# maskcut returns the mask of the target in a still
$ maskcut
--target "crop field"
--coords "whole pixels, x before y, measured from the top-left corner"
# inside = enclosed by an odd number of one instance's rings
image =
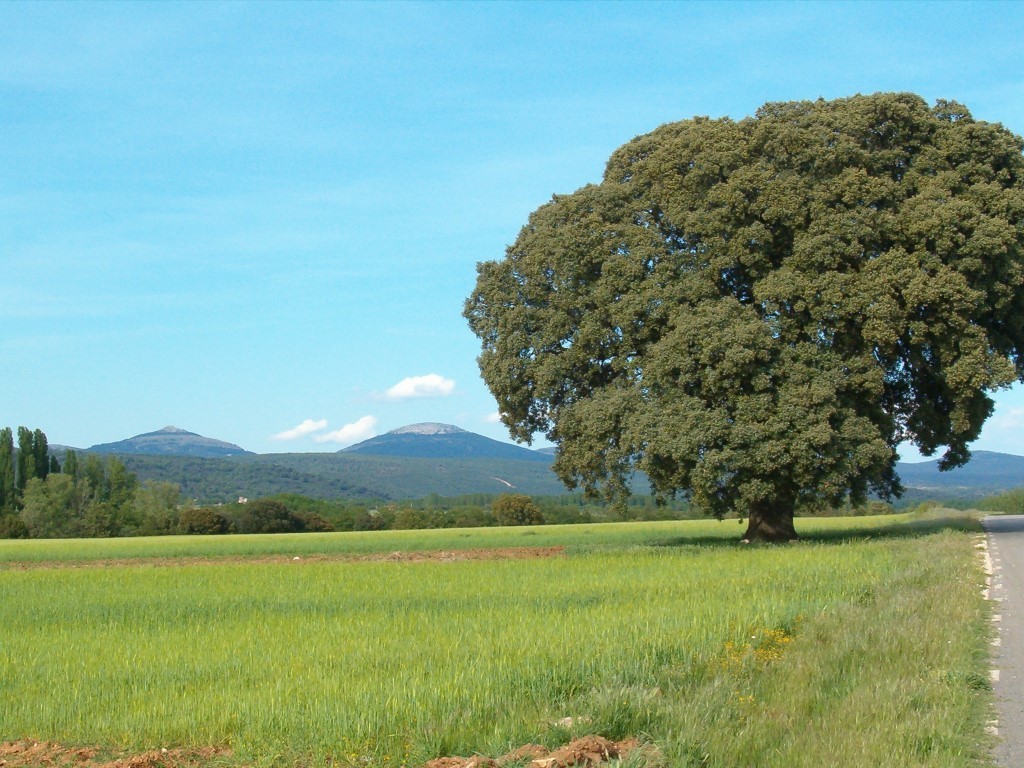
[[[504,529],[119,540],[0,542],[0,742],[24,740],[101,749],[104,759],[166,748],[190,765],[261,766],[419,766],[443,756],[504,755],[527,743],[554,748],[586,734],[640,743],[621,763],[630,766],[987,766],[988,606],[982,598],[974,519],[906,516],[800,520],[801,542],[783,547],[742,547],[736,522],[674,522]],[[8,765],[31,765],[13,753]]]
[[[407,552],[500,548],[564,546],[576,552],[596,548],[620,548],[631,545],[676,545],[712,543],[735,543],[744,529],[734,520],[706,520],[540,526],[525,528],[488,528],[417,530],[378,532],[212,536],[170,536],[104,539],[38,540],[0,540],[0,567],[22,566],[37,563],[140,560],[242,558],[285,556],[326,556],[355,557]],[[800,533],[825,540],[869,531],[876,535],[908,525],[908,515],[885,515],[872,517],[798,519]],[[942,519],[925,524],[941,527]]]

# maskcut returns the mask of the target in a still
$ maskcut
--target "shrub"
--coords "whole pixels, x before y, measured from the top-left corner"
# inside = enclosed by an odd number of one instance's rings
[[[493,501],[492,507],[497,523],[504,526],[537,525],[544,523],[544,517],[539,508],[530,497],[524,494],[503,494]]]
[[[240,533],[277,533],[300,532],[306,529],[303,520],[297,516],[282,502],[270,499],[261,499],[246,504],[239,520]]]
[[[335,527],[326,519],[317,513],[313,512],[300,512],[294,513],[303,522],[303,530],[310,532],[331,532],[335,531]]]
[[[392,528],[401,530],[422,529],[432,528],[430,513],[425,511],[406,508],[399,510],[396,514]]]
[[[16,514],[4,514],[0,516],[0,539],[9,539],[28,538],[29,532],[27,527]]]
[[[211,535],[228,533],[229,527],[227,519],[222,515],[210,508],[191,508],[182,510],[179,517],[179,527],[182,533],[191,534]]]

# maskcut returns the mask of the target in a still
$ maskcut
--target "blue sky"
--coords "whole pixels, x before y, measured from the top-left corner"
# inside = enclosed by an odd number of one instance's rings
[[[173,425],[263,452],[329,450],[416,421],[439,421],[507,440],[476,367],[478,344],[460,315],[479,261],[500,258],[530,212],[552,196],[598,180],[613,149],[665,122],[701,115],[743,117],[767,102],[896,90],[964,102],[976,116],[1024,134],[1024,5],[1016,3],[555,3],[213,3],[0,3],[0,371],[0,425],[42,427],[52,442],[83,447]],[[1020,386],[998,395],[998,407],[975,448],[1024,454],[1024,392]]]

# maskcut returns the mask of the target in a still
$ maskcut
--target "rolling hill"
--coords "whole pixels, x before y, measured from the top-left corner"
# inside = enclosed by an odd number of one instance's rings
[[[423,423],[400,428],[333,453],[252,454],[234,445],[171,427],[125,440],[89,448],[90,452],[117,454],[138,478],[177,482],[187,496],[206,502],[232,501],[239,496],[257,497],[286,492],[324,499],[339,498],[409,499],[435,495],[496,494],[515,491],[532,495],[558,495],[567,491],[549,468],[554,456],[550,449],[535,451],[495,440],[447,424]],[[897,469],[907,490],[901,502],[911,504],[928,499],[964,502],[1024,486],[1024,457],[977,450],[967,466],[940,473],[937,461],[897,464]],[[637,493],[647,493],[646,481],[639,475],[634,486]]]
[[[85,450],[94,453],[136,455],[183,456],[207,458],[216,458],[252,454],[237,445],[206,437],[173,426],[169,426],[157,431],[138,435],[118,442],[95,445]]]
[[[553,456],[509,443],[505,443],[470,432],[453,425],[429,422],[406,426],[342,449],[339,453],[426,458],[495,459],[538,462],[550,464]]]
[[[912,463],[898,462],[897,470],[906,489],[904,500],[942,499],[971,500],[1024,486],[1024,457],[1008,454],[980,450],[973,452],[971,460],[964,466],[945,472],[938,470],[938,460]]]

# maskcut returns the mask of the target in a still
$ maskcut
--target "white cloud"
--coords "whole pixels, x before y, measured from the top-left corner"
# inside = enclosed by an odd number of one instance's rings
[[[397,400],[413,398],[444,397],[453,394],[455,387],[455,381],[436,374],[429,374],[422,376],[408,377],[390,388],[384,396],[388,399]]]
[[[315,436],[314,440],[319,443],[331,442],[343,444],[352,444],[376,436],[377,418],[371,415],[367,415],[350,424],[345,425],[339,429],[325,434]]]
[[[271,440],[282,441],[293,440],[321,430],[327,427],[328,421],[325,419],[317,420],[307,419],[295,427],[272,436]]]
[[[1012,407],[1001,412],[998,408],[996,413],[992,418],[990,424],[998,429],[1005,430],[1015,430],[1024,427],[1024,407]]]
[[[485,416],[485,422],[494,424],[501,423],[501,414],[499,410]]]

